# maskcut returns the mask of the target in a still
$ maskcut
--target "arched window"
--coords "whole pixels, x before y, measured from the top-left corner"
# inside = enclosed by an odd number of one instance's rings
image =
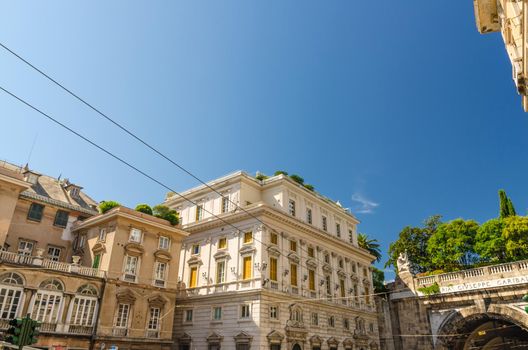
[[[57,279],[49,279],[44,281],[39,285],[39,289],[35,295],[31,304],[31,318],[40,322],[52,324],[56,324],[60,317],[60,312],[63,299],[63,293],[64,287],[61,281]]]
[[[21,302],[24,280],[22,276],[16,273],[10,272],[0,276],[0,319],[6,320],[14,318],[18,316],[19,310],[22,304]]]
[[[91,285],[84,285],[79,288],[71,306],[69,320],[70,328],[70,332],[84,334],[92,328],[95,320],[96,310],[98,306],[98,301],[97,297],[98,293],[96,288]]]

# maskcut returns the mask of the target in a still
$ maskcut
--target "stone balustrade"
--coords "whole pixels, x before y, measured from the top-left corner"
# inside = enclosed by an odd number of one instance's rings
[[[489,288],[526,283],[528,283],[528,276],[525,275],[528,270],[528,260],[514,262],[488,266],[442,274],[428,276],[414,277],[414,283],[419,294],[421,288],[433,285],[438,284],[441,293],[458,292],[483,288]]]
[[[72,273],[87,276],[103,278],[106,276],[105,271],[103,271],[89,267],[79,265],[79,264],[60,262],[38,256],[24,255],[6,251],[0,251],[0,262],[41,267],[47,269],[68,273]]]

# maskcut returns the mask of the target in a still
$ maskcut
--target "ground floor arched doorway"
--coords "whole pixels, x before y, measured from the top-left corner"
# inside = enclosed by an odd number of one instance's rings
[[[292,348],[292,350],[302,350],[301,346],[299,344],[295,344]]]
[[[484,350],[507,350],[528,349],[528,331],[518,324],[514,320],[504,316],[495,314],[475,314],[465,318],[454,319],[452,323],[446,322],[444,331],[439,334],[439,345],[436,349],[463,350],[471,350],[475,349]]]

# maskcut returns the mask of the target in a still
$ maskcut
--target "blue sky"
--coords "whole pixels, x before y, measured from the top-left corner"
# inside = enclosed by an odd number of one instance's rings
[[[380,1],[295,1],[149,2],[129,1],[57,2],[3,2],[0,13],[0,41],[14,50],[161,149],[203,179],[212,179],[238,169],[271,173],[280,168],[301,175],[319,191],[351,208],[362,222],[359,229],[380,240],[385,250],[404,225],[419,225],[428,215],[443,214],[445,219],[473,218],[481,222],[497,214],[497,189],[505,188],[521,214],[525,214],[528,203],[526,191],[528,114],[524,114],[511,78],[511,67],[499,34],[481,35],[476,31],[472,1]],[[36,143],[29,164],[42,172],[68,178],[81,185],[97,200],[115,199],[131,207],[141,202],[155,204],[163,200],[165,191],[47,121],[12,98],[0,92],[0,114],[3,126],[0,141],[0,158],[25,164],[34,139]],[[197,184],[194,180],[153,155],[0,48],[0,84],[181,191]]]

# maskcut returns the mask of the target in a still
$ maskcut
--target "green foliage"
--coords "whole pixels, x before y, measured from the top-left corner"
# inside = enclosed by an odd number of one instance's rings
[[[502,262],[506,259],[505,251],[506,249],[506,244],[502,234],[503,228],[503,220],[499,218],[492,219],[482,224],[477,231],[475,238],[475,245],[474,247],[475,251],[480,257],[481,261],[497,263]]]
[[[473,220],[454,219],[455,220],[439,225],[435,232],[431,236],[427,245],[427,253],[429,254],[433,266],[447,271],[451,271],[471,265],[475,261],[476,257],[473,246],[478,227],[478,223]]]
[[[499,213],[499,217],[502,219],[512,216],[513,216],[517,215],[510,197],[508,197],[503,189],[502,189],[498,191],[499,197],[499,206],[500,204]]]
[[[520,260],[528,258],[528,217],[522,216],[511,216],[503,220],[503,230],[502,232],[505,243],[506,258],[509,260]]]
[[[380,249],[380,245],[377,240],[378,239],[370,239],[366,234],[360,233],[358,235],[358,246],[369,251],[369,253],[375,257],[375,261],[379,262],[382,256],[381,253]]]
[[[164,219],[168,221],[173,225],[177,225],[179,223],[179,219],[178,215],[176,211],[171,209],[166,206],[162,205],[158,205],[154,207],[153,208],[153,215],[159,218]]]
[[[385,276],[384,271],[379,269],[375,267],[373,267],[372,275],[374,288],[375,293],[383,293],[388,291],[385,285]]]
[[[290,178],[294,181],[301,185],[305,184],[304,183],[304,179],[300,176],[295,174],[291,174],[293,175],[290,175]]]
[[[152,209],[149,205],[145,204],[138,204],[135,209],[136,211],[151,215],[153,215],[153,213]]]
[[[274,175],[275,176],[279,175],[283,175],[287,176],[289,174],[285,171],[279,170],[275,172]]]
[[[261,181],[266,179],[269,178],[268,176],[262,173],[257,173],[255,177],[256,179]]]
[[[304,184],[303,186],[307,189],[311,191],[314,191],[314,186],[310,184]]]
[[[98,209],[101,214],[103,214],[112,209],[116,207],[122,206],[121,205],[121,204],[115,201],[103,201],[99,203]]]
[[[435,283],[431,285],[426,287],[418,288],[418,291],[422,292],[423,294],[428,296],[430,295],[437,294],[440,292],[440,288],[438,284],[438,283],[435,282]]]

